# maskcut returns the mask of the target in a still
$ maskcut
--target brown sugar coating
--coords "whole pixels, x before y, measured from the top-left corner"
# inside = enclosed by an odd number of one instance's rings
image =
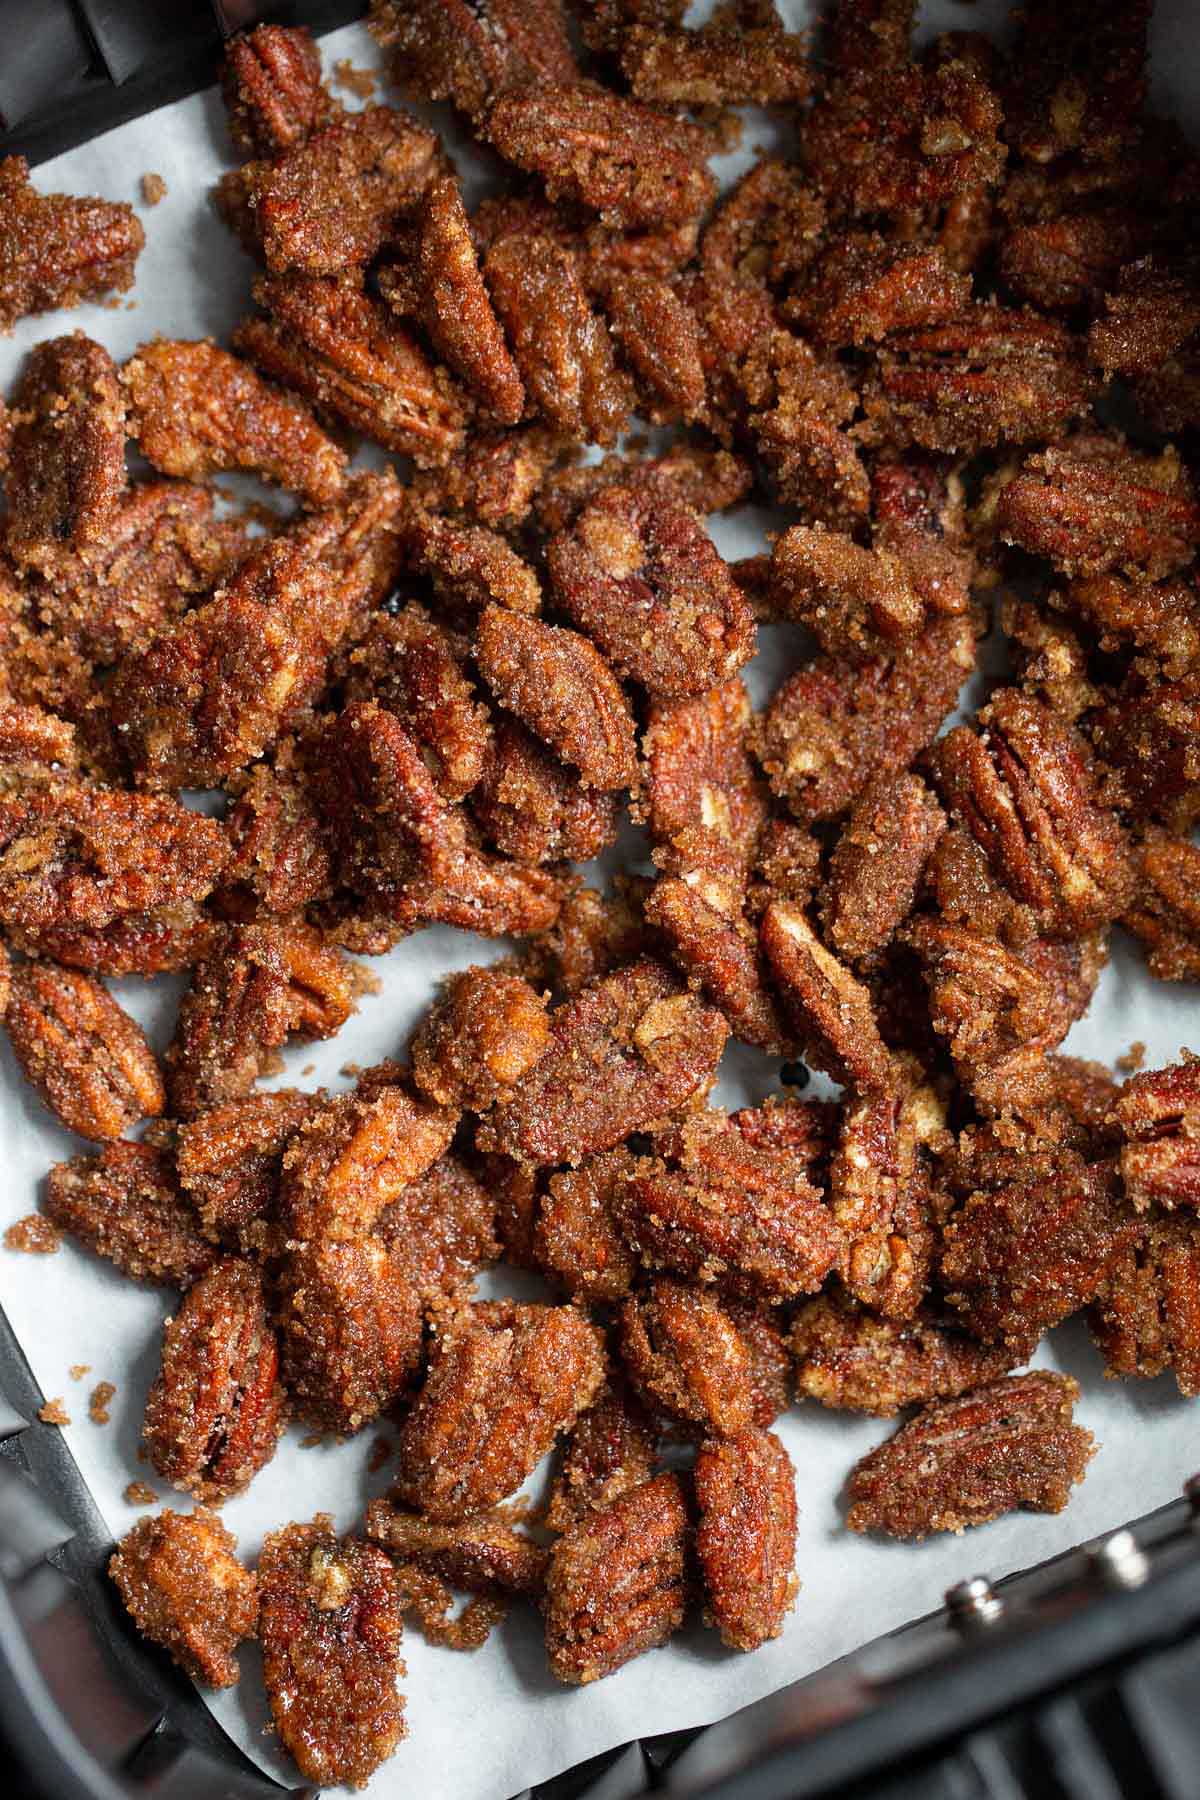
[[[1187,831],[1200,815],[1200,767],[1195,749],[1200,728],[1200,687],[1194,675],[1176,682],[1160,682],[1147,686],[1137,676],[1128,679],[1111,704],[1094,713],[1088,729],[1098,756],[1118,772],[1121,796],[1143,817],[1148,815],[1176,831]]]
[[[253,296],[265,313],[243,323],[234,333],[235,348],[268,377],[303,397],[325,418],[348,425],[393,452],[412,456],[420,468],[441,466],[462,448],[464,424],[463,400],[443,371],[432,363],[416,340],[362,289],[357,270],[343,275],[314,275],[297,271],[256,281]]]
[[[236,149],[246,156],[273,157],[305,142],[314,130],[328,122],[338,109],[322,82],[320,52],[307,28],[267,24],[237,35],[227,42],[221,76],[230,134]]]
[[[853,530],[862,523],[869,506],[869,480],[856,439],[847,428],[859,410],[859,395],[843,366],[819,355],[801,339],[783,331],[755,330],[737,290],[726,295],[726,304],[737,309],[750,333],[736,376],[736,407],[749,407],[748,428],[758,456],[766,472],[768,490],[778,503],[839,530]]]
[[[1071,1422],[1079,1385],[1067,1376],[1038,1370],[992,1382],[960,1398],[936,1401],[925,1407],[890,1440],[858,1462],[846,1488],[852,1503],[846,1521],[854,1531],[880,1531],[892,1537],[923,1539],[930,1531],[960,1531],[1020,1508],[1056,1514],[1066,1506],[1072,1486],[1082,1480],[1094,1446],[1091,1433]]]
[[[604,1509],[651,1477],[654,1471],[657,1429],[622,1376],[613,1372],[590,1407],[578,1417],[568,1439],[562,1462],[551,1488],[544,1521],[549,1529],[563,1533],[574,1523]]]
[[[532,1236],[532,1252],[537,1265],[555,1285],[562,1287],[576,1300],[601,1302],[619,1299],[630,1291],[636,1271],[636,1261],[616,1227],[612,1210],[612,1196],[632,1164],[625,1149],[618,1149],[587,1158],[577,1168],[560,1171],[550,1177],[540,1201]]]
[[[492,759],[493,734],[488,712],[478,699],[465,671],[459,641],[414,602],[393,615],[376,614],[364,640],[351,651],[345,692],[347,700],[374,698],[397,716],[422,748],[432,775],[446,800],[460,800],[480,783]]]
[[[58,1253],[62,1243],[62,1234],[52,1220],[38,1212],[20,1218],[5,1229],[2,1241],[5,1249],[23,1254],[38,1255],[50,1255]]]
[[[387,1555],[376,1545],[354,1536],[337,1539],[329,1515],[318,1514],[311,1524],[291,1524],[266,1536],[258,1566],[260,1605],[258,1634],[262,1646],[264,1677],[275,1730],[305,1779],[319,1785],[363,1785],[406,1733],[402,1697],[397,1693],[403,1620],[396,1579]]]
[[[176,1182],[169,1154],[148,1144],[119,1141],[107,1145],[99,1155],[80,1157],[52,1166],[47,1179],[43,1208],[51,1221],[94,1253],[106,1257],[132,1279],[188,1287],[212,1267],[218,1254],[201,1233],[194,1210]]]
[[[1174,579],[1152,583],[1139,576],[1106,575],[1071,581],[1064,598],[1072,613],[1097,631],[1101,648],[1107,650],[1131,644],[1154,653],[1165,675],[1174,678],[1185,675],[1200,653],[1200,620],[1197,615],[1197,595],[1194,570]],[[1095,693],[1088,694],[1080,711],[1095,702]]]
[[[665,1278],[656,1280],[646,1294],[626,1300],[621,1313],[621,1352],[624,1366],[643,1402],[700,1428],[705,1435],[732,1437],[750,1427],[754,1413],[749,1356],[738,1330],[711,1290],[691,1287],[681,1281]]]
[[[869,1091],[889,1084],[892,1060],[879,1034],[868,991],[821,943],[799,907],[773,901],[762,917],[761,942],[784,1003],[805,1047],[806,1058],[836,1079]]]
[[[502,717],[495,722],[490,751],[481,779],[471,796],[471,810],[484,835],[500,852],[520,862],[536,864],[589,861],[616,840],[621,809],[617,795],[581,786],[574,772],[512,718]]]
[[[21,1072],[68,1128],[97,1142],[118,1138],[136,1121],[163,1113],[166,1098],[158,1065],[141,1029],[98,982],[86,974],[45,962],[18,964],[13,970],[4,1024]]]
[[[1116,569],[1141,572],[1156,580],[1193,559],[1200,544],[1200,510],[1188,472],[1171,448],[1157,458],[1136,454],[1116,439],[1083,432],[1074,439],[1030,456],[998,496],[997,520],[1002,539],[1050,560],[1058,571],[1070,576],[1092,576]]]
[[[635,481],[606,488],[584,507],[571,530],[551,541],[547,565],[558,599],[573,621],[593,637],[621,673],[632,677],[657,697],[669,699],[704,693],[733,674],[754,651],[753,625],[743,599],[697,516],[680,500],[673,484],[660,476],[646,475]]]
[[[541,587],[535,571],[498,532],[434,514],[417,515],[405,533],[405,553],[412,568],[431,583],[440,608],[452,617],[462,616],[468,621],[472,613],[493,603],[523,614],[536,614],[541,608]]]
[[[125,293],[133,284],[135,264],[144,244],[144,231],[131,206],[92,198],[40,193],[30,183],[28,165],[22,156],[0,158],[0,212],[5,222],[0,237],[0,330],[7,332],[20,316],[76,305],[112,292]]]
[[[731,0],[697,29],[659,30],[650,25],[634,26],[621,46],[621,66],[636,98],[670,106],[710,106],[751,102],[763,106],[797,103],[807,98],[812,82],[804,36],[784,31],[772,4],[766,9],[756,0]]]
[[[1163,1069],[1146,1071],[1129,1078],[1117,1097],[1111,1113],[1123,1136],[1119,1165],[1126,1196],[1141,1212],[1156,1204],[1170,1211],[1178,1206],[1200,1211],[1200,1061],[1187,1056],[1182,1061]]]
[[[297,1415],[318,1429],[347,1434],[358,1431],[392,1403],[413,1378],[420,1364],[422,1340],[421,1301],[401,1258],[393,1257],[379,1237],[346,1241],[294,1243],[287,1248],[279,1272],[275,1318],[279,1332],[281,1377]]]
[[[551,1045],[511,1098],[494,1112],[480,1141],[484,1148],[496,1148],[519,1159],[544,1164],[579,1161],[593,1152],[607,1150],[677,1107],[708,1086],[724,1046],[728,1030],[721,1015],[681,990],[661,964],[645,959],[594,983],[550,1015]]]
[[[213,923],[193,900],[125,915],[100,930],[71,925],[40,927],[29,930],[10,925],[12,943],[29,955],[47,955],[67,966],[112,978],[133,974],[147,976],[189,968],[211,943]]]
[[[330,861],[320,822],[305,780],[293,778],[288,772],[259,763],[249,773],[224,821],[233,849],[218,900],[221,912],[230,919],[249,918],[260,912],[289,915],[325,893],[331,879]]]
[[[165,1325],[160,1370],[147,1399],[142,1436],[153,1466],[160,1475],[204,1501],[220,1502],[243,1488],[274,1454],[284,1421],[284,1394],[277,1380],[279,1361],[275,1336],[268,1322],[261,1272],[241,1258],[225,1258],[189,1289],[178,1312]]]
[[[641,907],[647,881],[619,875],[609,896],[576,880],[568,886],[556,923],[527,955],[523,965],[535,985],[549,985],[558,997],[574,997],[591,981],[610,974],[642,956],[651,947]]]
[[[488,606],[480,618],[476,650],[480,671],[496,698],[564,760],[576,766],[585,785],[608,791],[635,784],[634,720],[618,682],[601,653],[580,633],[515,614],[503,607]]]
[[[546,1643],[551,1673],[564,1682],[583,1685],[611,1673],[633,1658],[666,1642],[683,1623],[688,1601],[687,1555],[689,1524],[682,1488],[676,1475],[663,1473],[622,1495],[602,1510],[588,1513],[565,1532],[552,1551],[546,1590]]]
[[[643,804],[652,838],[662,843],[698,827],[711,832],[748,862],[754,854],[765,818],[765,797],[746,748],[746,732],[751,716],[749,697],[740,677],[735,676],[695,698],[652,705],[642,743],[644,759]]]
[[[283,1152],[297,1130],[315,1116],[322,1103],[320,1098],[292,1088],[252,1094],[215,1106],[177,1127],[175,1158],[177,1177],[196,1210],[206,1235],[216,1242],[237,1243],[248,1226],[272,1213],[277,1199]]]
[[[447,1152],[407,1184],[377,1218],[375,1230],[387,1247],[394,1263],[402,1266],[407,1281],[426,1304],[462,1294],[482,1266],[495,1260],[502,1250],[497,1238],[498,1197],[491,1182],[481,1180],[455,1155]]]
[[[840,349],[883,339],[892,331],[937,324],[958,314],[971,298],[970,278],[953,271],[938,248],[891,242],[875,234],[854,233],[833,240],[807,269],[787,299],[785,314],[813,341],[825,348]]]
[[[1017,151],[1040,164],[1066,152],[1080,150],[1090,160],[1108,160],[1122,152],[1132,135],[1145,91],[1146,30],[1151,7],[1143,0],[1128,4],[1087,5],[1086,0],[1069,0],[1044,18],[1023,16],[1006,89],[1006,136]]]
[[[703,1444],[697,1456],[694,1475],[698,1513],[696,1551],[703,1579],[709,1616],[728,1647],[748,1652],[780,1635],[799,1588],[794,1572],[797,1523],[795,1471],[783,1443],[771,1432],[748,1428],[732,1438]]]
[[[125,406],[114,363],[104,348],[79,333],[43,342],[32,351],[13,396],[14,423],[9,444],[5,484],[9,508],[6,524],[6,548],[19,563],[38,562],[40,553],[62,546],[77,548],[101,538],[125,486]]]
[[[844,534],[819,527],[793,526],[776,540],[771,559],[771,593],[780,615],[808,626],[825,650],[833,655],[878,654],[899,640],[912,637],[924,623],[924,606],[901,560],[889,551],[865,551]]]
[[[312,505],[328,504],[338,496],[345,481],[345,455],[319,429],[301,402],[262,381],[248,365],[208,340],[193,342],[157,340],[141,347],[122,372],[130,409],[130,429],[147,460],[163,474],[194,480],[228,469],[254,472],[302,495]]]
[[[960,466],[935,456],[919,456],[911,452],[903,458],[880,458],[871,473],[872,547],[878,551],[894,553],[901,560],[916,591],[932,615],[952,615],[968,611],[971,583],[977,571],[967,516],[964,484]]]
[[[470,435],[462,452],[439,475],[439,493],[443,503],[477,517],[485,527],[495,530],[514,530],[527,520],[537,489],[564,449],[563,441],[552,428],[537,422],[509,431],[482,431]]]
[[[240,1641],[255,1635],[258,1603],[257,1580],[235,1557],[236,1541],[214,1513],[201,1506],[188,1515],[169,1511],[139,1521],[122,1539],[108,1564],[108,1572],[141,1633],[163,1647],[191,1678],[210,1688],[234,1686],[240,1677],[236,1653]]]
[[[418,1028],[411,1045],[412,1073],[417,1086],[439,1104],[482,1111],[511,1092],[548,1048],[550,1036],[545,1001],[520,976],[499,968],[475,967],[452,976]]]
[[[392,74],[402,88],[420,100],[450,100],[471,117],[481,114],[496,93],[527,82],[571,81],[577,74],[562,0],[415,0],[400,5],[393,0],[373,0],[370,22],[372,33],[388,52]]]
[[[642,269],[612,274],[604,284],[603,301],[608,322],[639,387],[639,412],[656,424],[693,421],[702,413],[707,397],[698,326],[694,315],[667,279]]]
[[[400,1434],[396,1496],[436,1522],[447,1523],[491,1506],[516,1491],[562,1431],[567,1430],[600,1389],[604,1372],[600,1335],[583,1314],[570,1307],[504,1305],[474,1308],[449,1325],[431,1360],[429,1376]]]
[[[384,1210],[410,1182],[422,1175],[448,1149],[459,1115],[413,1093],[395,1082],[358,1095],[346,1094],[329,1099],[293,1139],[284,1155],[280,1197],[282,1215],[292,1235],[305,1240],[352,1240],[369,1231]]]
[[[805,1304],[793,1317],[789,1341],[795,1360],[796,1395],[833,1409],[893,1416],[911,1404],[955,1397],[1007,1373],[1018,1358],[1004,1345],[986,1345],[945,1323],[926,1307],[905,1320],[885,1318],[835,1297],[823,1295]]]
[[[1106,1374],[1116,1377],[1150,1378],[1172,1370],[1181,1395],[1189,1399],[1200,1395],[1200,1230],[1189,1215],[1153,1220],[1140,1243],[1125,1249],[1110,1266],[1088,1319],[1105,1360]]]
[[[647,898],[644,911],[647,923],[661,932],[682,972],[724,1013],[734,1037],[772,1054],[786,1053],[790,1037],[766,985],[757,932],[740,913],[740,898],[735,883],[700,869],[689,869],[681,876],[666,876],[658,881]]]
[[[426,1641],[457,1650],[477,1650],[506,1614],[513,1596],[541,1597],[549,1553],[512,1527],[499,1512],[441,1526],[395,1507],[385,1500],[374,1500],[367,1506],[367,1535],[384,1546],[392,1560],[404,1609],[415,1616]],[[449,1617],[458,1591],[473,1596],[456,1618]]]
[[[871,781],[860,795],[839,836],[830,861],[829,878],[821,902],[822,925],[828,941],[837,954],[853,964],[865,961],[883,949],[913,906],[923,869],[947,823],[939,804],[917,775],[908,772]]]
[[[945,1132],[945,1110],[931,1087],[910,1085],[901,1078],[892,1089],[876,1090],[845,1106],[839,1144],[831,1165],[829,1193],[832,1214],[847,1237],[847,1253],[841,1273],[848,1291],[858,1300],[889,1317],[907,1318],[915,1315],[928,1287],[937,1206],[928,1147]]]

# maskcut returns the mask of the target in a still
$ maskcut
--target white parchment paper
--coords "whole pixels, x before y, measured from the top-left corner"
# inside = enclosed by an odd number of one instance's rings
[[[1102,1444],[1086,1481],[1063,1516],[1008,1518],[962,1539],[939,1539],[916,1548],[860,1540],[842,1529],[838,1492],[854,1459],[889,1433],[890,1425],[806,1409],[777,1425],[796,1465],[800,1515],[798,1603],[781,1639],[750,1657],[737,1657],[697,1623],[671,1644],[585,1691],[563,1689],[547,1674],[537,1620],[520,1610],[471,1657],[428,1647],[415,1632],[406,1643],[409,1738],[370,1784],[378,1800],[417,1793],[430,1800],[498,1800],[633,1735],[705,1723],[771,1691],[936,1605],[949,1583],[983,1569],[994,1576],[1028,1565],[1170,1499],[1200,1461],[1200,1417],[1179,1400],[1170,1379],[1125,1386],[1106,1383],[1083,1331],[1056,1333],[1038,1359],[1075,1373],[1084,1386],[1080,1415]],[[231,161],[219,98],[211,91],[134,122],[35,171],[39,186],[134,201],[144,216],[148,240],[132,295],[117,303],[23,322],[0,346],[0,389],[8,391],[28,348],[40,338],[79,326],[121,359],[152,334],[223,337],[247,308],[252,269],[210,209],[206,192]],[[135,1286],[69,1244],[51,1258],[0,1253],[0,1296],[46,1395],[62,1397],[73,1420],[66,1439],[115,1537],[140,1515],[122,1499],[127,1483],[150,1478],[137,1456],[140,1420],[171,1295]],[[419,934],[373,965],[384,984],[335,1042],[290,1050],[283,1082],[344,1087],[341,1069],[399,1052],[440,975],[501,951],[466,934],[439,928]],[[301,1449],[294,1429],[271,1464],[224,1514],[251,1559],[268,1529],[323,1508],[349,1530],[388,1475],[366,1475],[372,1431],[347,1444]],[[1151,1064],[1170,1061],[1187,1042],[1200,1049],[1200,1009],[1195,988],[1152,983],[1119,935],[1093,1007],[1067,1040],[1069,1050],[1110,1062],[1141,1039]],[[56,1127],[19,1079],[6,1042],[0,1045],[0,1114],[4,1160],[0,1228],[33,1209],[48,1164],[85,1148]],[[1160,0],[1153,57],[1157,104],[1200,126],[1200,46],[1193,0]],[[211,1702],[222,1723],[250,1755],[290,1786],[296,1772],[273,1751],[253,1650],[245,1650],[241,1686]],[[117,983],[120,996],[162,1047],[169,1036],[179,983]],[[749,1051],[728,1053],[719,1100],[742,1105],[774,1089],[776,1065]],[[797,640],[786,631],[769,631],[750,680],[759,699],[797,655]],[[1004,17],[1004,0],[969,7],[947,1],[922,9],[925,26],[975,28]],[[375,67],[375,53],[364,29],[356,25],[322,41],[327,70],[340,58]],[[727,556],[761,548],[758,520],[714,520],[713,534]],[[88,1422],[87,1391],[100,1378],[118,1383],[109,1427]],[[148,170],[166,178],[168,197],[152,210],[141,203],[138,178]],[[736,175],[773,128],[755,124],[724,170]],[[437,119],[467,175],[475,167],[447,112]],[[74,1364],[91,1365],[81,1382],[67,1376]],[[803,2],[783,9],[804,23]]]

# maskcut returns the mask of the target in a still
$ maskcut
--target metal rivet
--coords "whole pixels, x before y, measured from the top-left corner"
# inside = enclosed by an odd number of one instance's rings
[[[995,1594],[987,1577],[978,1576],[959,1583],[947,1590],[945,1596],[946,1605],[953,1622],[962,1628],[991,1624],[1001,1617],[1004,1611],[1004,1602]]]
[[[1092,1552],[1093,1565],[1109,1585],[1122,1588],[1136,1588],[1145,1582],[1150,1572],[1149,1561],[1130,1530],[1119,1530]]]

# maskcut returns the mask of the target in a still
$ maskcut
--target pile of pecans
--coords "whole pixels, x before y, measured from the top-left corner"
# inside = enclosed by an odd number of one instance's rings
[[[811,53],[764,0],[733,0],[689,30],[682,0],[592,0],[571,31],[559,0],[376,0],[371,22],[408,94],[454,104],[510,177],[470,215],[437,135],[391,106],[341,109],[305,32],[268,25],[230,43],[224,75],[232,139],[248,160],[221,180],[216,204],[261,268],[235,345],[153,341],[121,368],[82,334],[41,343],[0,421],[4,460],[0,858],[8,1033],[27,1077],[68,1127],[103,1147],[51,1170],[45,1213],[131,1277],[181,1289],[144,1420],[153,1467],[203,1504],[140,1522],[110,1566],[137,1625],[205,1683],[235,1682],[239,1640],[258,1635],[276,1730],[309,1782],[364,1781],[404,1734],[395,1674],[405,1613],[436,1643],[475,1647],[515,1597],[541,1609],[553,1673],[587,1683],[671,1637],[697,1594],[726,1645],[746,1651],[779,1634],[795,1594],[795,1472],[771,1424],[793,1400],[906,1420],[850,1474],[848,1526],[908,1538],[1065,1504],[1092,1451],[1070,1378],[1024,1366],[1046,1331],[1084,1309],[1110,1375],[1174,1374],[1183,1395],[1200,1395],[1200,1060],[1115,1080],[1057,1047],[1087,1007],[1118,924],[1162,980],[1200,979],[1200,511],[1188,462],[1200,421],[1199,159],[1174,126],[1143,112],[1147,0],[1070,0],[1028,9],[1008,51],[965,31],[912,50],[912,0],[840,0]],[[517,941],[509,958],[450,978],[399,1060],[365,1070],[345,1094],[259,1089],[286,1041],[335,1035],[363,985],[356,964],[433,921]],[[345,1435],[386,1413],[399,1427],[394,1489],[341,1541],[325,1516],[271,1534],[252,1575],[213,1510],[269,1461],[286,1420]],[[127,285],[141,237],[129,209],[35,192],[15,159],[0,165],[0,317]],[[187,969],[191,979],[162,1069],[101,978]],[[721,200],[707,158],[730,143],[741,101],[785,109],[797,152],[762,158]],[[785,1092],[731,1116],[707,1103],[729,1037],[784,1059]],[[791,517],[767,553],[727,566],[702,520],[757,494]],[[215,507],[211,475],[250,470],[297,497],[294,520],[267,536]],[[792,626],[798,664],[757,716],[740,675],[764,621]],[[654,868],[598,892],[570,869],[614,843],[625,809],[650,835]],[[975,718],[939,736],[994,615],[1010,664]],[[556,1302],[472,1301],[474,1275],[498,1258],[544,1275]],[[546,1511],[531,1525],[510,1499],[562,1439]],[[405,476],[349,472],[356,433],[404,458]],[[635,416],[675,430],[662,452],[612,448]],[[802,1059],[843,1085],[838,1102],[800,1098]],[[228,797],[219,819],[181,803],[197,787]],[[128,438],[155,474],[129,483]]]

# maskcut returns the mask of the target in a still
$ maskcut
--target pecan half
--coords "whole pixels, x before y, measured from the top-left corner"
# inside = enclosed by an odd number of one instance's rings
[[[62,194],[39,194],[32,186],[25,157],[11,156],[0,159],[0,210],[6,222],[0,246],[0,329],[7,331],[23,315],[73,306],[85,299],[99,299],[109,292],[125,293],[133,283],[135,263],[144,245],[144,230],[130,205]]]
[[[9,510],[6,525],[6,548],[19,564],[39,563],[57,547],[79,548],[102,538],[125,487],[125,406],[115,366],[107,351],[82,333],[42,342],[33,348],[13,397],[14,423],[9,444],[5,484]]]
[[[797,1397],[815,1400],[825,1407],[891,1417],[912,1404],[955,1397],[1006,1374],[1018,1359],[1005,1345],[985,1345],[942,1321],[932,1310],[924,1307],[906,1319],[883,1318],[842,1300],[823,1295],[806,1303],[794,1316],[789,1339],[796,1366]]]
[[[692,422],[704,412],[707,394],[698,325],[694,315],[668,279],[644,269],[609,273],[603,284],[603,304],[610,327],[635,378],[639,393],[639,413],[655,424]]]
[[[658,1431],[622,1377],[612,1373],[589,1408],[579,1415],[571,1432],[559,1471],[551,1488],[544,1522],[552,1531],[565,1532],[571,1525],[605,1508],[652,1476]]]
[[[833,654],[882,654],[899,640],[913,637],[925,622],[925,608],[900,557],[887,550],[866,551],[845,534],[820,527],[792,526],[776,540],[771,557],[770,593],[778,615],[808,626],[825,650]]]
[[[218,1253],[200,1232],[194,1209],[180,1190],[167,1153],[148,1144],[120,1141],[109,1144],[99,1155],[79,1157],[52,1166],[47,1179],[44,1207],[47,1217],[92,1252],[105,1257],[130,1278],[186,1288],[212,1268]]]
[[[22,1073],[68,1128],[95,1142],[118,1138],[137,1120],[161,1115],[166,1101],[159,1067],[142,1031],[100,984],[88,975],[44,961],[15,966],[3,1022]]]
[[[502,1250],[497,1238],[498,1197],[493,1183],[486,1186],[455,1156],[447,1152],[408,1182],[377,1218],[375,1230],[424,1303],[460,1296],[482,1266],[496,1260]]]
[[[643,1401],[715,1436],[733,1436],[751,1426],[754,1412],[749,1357],[737,1327],[711,1291],[668,1278],[656,1280],[645,1295],[628,1299],[621,1310],[621,1351],[624,1365]]]
[[[725,1016],[735,1037],[770,1054],[786,1054],[791,1039],[768,988],[757,932],[742,914],[738,883],[703,867],[686,869],[682,875],[666,875],[656,883],[644,901],[645,922],[662,933],[675,960],[692,985],[697,985]]]
[[[831,1166],[829,1194],[833,1217],[846,1235],[848,1248],[842,1274],[850,1294],[888,1317],[906,1318],[914,1316],[927,1290],[934,1245],[935,1206],[927,1145],[945,1131],[945,1110],[931,1088],[900,1081],[894,1089],[873,1092],[845,1107],[839,1145]]]
[[[356,1432],[396,1399],[420,1368],[422,1341],[421,1301],[401,1259],[393,1258],[383,1242],[374,1237],[345,1241],[290,1244],[279,1269],[275,1319],[279,1335],[282,1378],[298,1416],[321,1430],[346,1434]]]
[[[365,1235],[406,1186],[426,1172],[448,1148],[459,1116],[391,1082],[354,1094],[339,1095],[327,1101],[292,1139],[284,1157],[279,1208],[292,1237],[311,1241],[350,1241]]]
[[[210,1688],[234,1687],[240,1676],[236,1652],[240,1641],[255,1636],[258,1605],[257,1579],[235,1558],[236,1540],[211,1511],[198,1507],[189,1516],[168,1510],[141,1520],[122,1538],[108,1563],[108,1572],[140,1633],[165,1649],[190,1678]]]
[[[1140,1243],[1129,1247],[1112,1262],[1088,1319],[1105,1360],[1107,1374],[1117,1377],[1151,1378],[1172,1370],[1181,1395],[1189,1399],[1200,1395],[1200,1230],[1193,1218],[1176,1216],[1152,1221]]]
[[[191,1200],[207,1236],[214,1241],[237,1244],[249,1226],[273,1212],[277,1200],[283,1152],[294,1133],[313,1117],[322,1104],[320,1097],[288,1088],[271,1092],[251,1094],[210,1109],[177,1127],[175,1156],[178,1181]]]
[[[583,787],[574,772],[511,717],[497,720],[492,737],[492,748],[479,783],[471,795],[470,808],[483,833],[503,854],[525,864],[589,861],[616,840],[622,808],[616,794]]]
[[[820,906],[823,932],[834,951],[853,965],[877,956],[912,909],[923,870],[946,826],[946,818],[933,795],[915,774],[878,777],[863,790],[835,845]]]
[[[327,123],[338,109],[322,82],[320,52],[307,28],[267,24],[231,38],[226,46],[221,78],[232,143],[245,156],[273,157],[305,142],[314,130]]]
[[[694,1475],[698,1514],[696,1548],[710,1616],[727,1647],[749,1652],[780,1635],[800,1585],[794,1573],[797,1528],[796,1473],[783,1443],[771,1432],[747,1429],[723,1441],[703,1444],[697,1456]]]
[[[643,804],[652,838],[661,843],[698,828],[710,832],[748,863],[754,853],[765,819],[766,801],[746,748],[746,734],[751,715],[749,697],[738,675],[691,699],[652,706],[642,742],[645,761]]]
[[[1200,1061],[1188,1057],[1169,1067],[1137,1074],[1124,1084],[1112,1111],[1123,1138],[1119,1164],[1127,1198],[1142,1212],[1155,1203],[1169,1210],[1179,1206],[1200,1210]]]
[[[1116,569],[1140,571],[1152,579],[1162,578],[1193,559],[1200,545],[1200,510],[1188,472],[1171,447],[1157,458],[1134,453],[1118,439],[1082,432],[1078,437],[1030,456],[1000,492],[995,515],[1002,540],[1050,560],[1056,569],[1069,576],[1095,575]]]
[[[396,1573],[404,1609],[415,1615],[426,1641],[461,1651],[480,1647],[507,1612],[510,1599],[517,1594],[537,1600],[542,1594],[549,1554],[526,1535],[514,1529],[498,1511],[448,1525],[437,1524],[398,1509],[385,1500],[370,1501],[367,1511],[367,1534],[386,1548]],[[449,1617],[457,1591],[474,1596],[455,1618]]]
[[[550,1037],[545,1002],[522,977],[504,970],[475,966],[448,979],[442,994],[418,1027],[411,1045],[413,1081],[438,1104],[481,1111],[510,1094],[547,1049]]]
[[[970,277],[952,270],[939,248],[890,242],[875,233],[850,233],[831,242],[802,273],[783,309],[785,316],[800,327],[806,337],[827,349],[842,349],[874,342],[897,330],[935,325],[960,313],[971,297]]]
[[[387,50],[393,74],[402,87],[423,100],[450,100],[473,119],[482,113],[493,96],[509,85],[519,86],[527,82],[571,81],[577,73],[562,0],[412,0],[373,0],[370,25],[373,34]]]
[[[598,1302],[620,1299],[631,1290],[637,1262],[617,1229],[612,1210],[612,1196],[630,1167],[630,1158],[623,1148],[587,1158],[577,1168],[561,1171],[551,1176],[541,1200],[532,1236],[532,1253],[538,1267],[575,1299]]]
[[[782,999],[805,1047],[806,1058],[835,1078],[867,1092],[888,1085],[891,1079],[891,1058],[880,1036],[868,991],[821,943],[799,907],[776,901],[768,905],[761,922],[761,942]]]
[[[1193,674],[1181,680],[1146,684],[1135,676],[1126,680],[1111,703],[1094,714],[1088,725],[1098,755],[1118,772],[1121,796],[1139,817],[1153,816],[1174,831],[1186,832],[1200,815],[1200,685]]]

